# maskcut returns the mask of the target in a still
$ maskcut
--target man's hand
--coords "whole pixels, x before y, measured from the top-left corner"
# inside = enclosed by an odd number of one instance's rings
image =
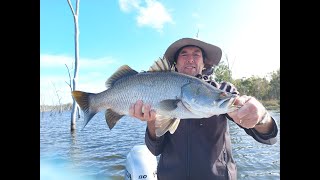
[[[253,97],[244,95],[239,97],[235,101],[234,105],[243,106],[237,110],[234,111],[227,114],[236,122],[236,123],[245,128],[251,128],[255,127],[258,122],[264,118],[266,113],[268,113],[264,106],[257,100]]]
[[[234,105],[241,106],[241,108],[232,112],[228,113],[228,114],[234,121],[236,123],[243,127],[248,128],[252,128],[262,119],[266,112],[266,111],[263,105],[254,98],[249,96],[243,95],[245,96],[239,96],[235,101]],[[232,83],[227,82],[223,82],[219,85],[219,89],[224,90],[222,91],[230,92],[234,94],[238,94],[239,95],[239,93],[236,88]]]
[[[155,125],[156,116],[156,112],[153,110],[151,110],[151,106],[148,104],[142,104],[144,103],[140,100],[137,101],[129,107],[129,114],[134,117],[139,119],[142,121],[147,121],[147,124],[149,135],[152,140],[156,140]]]
[[[129,114],[134,117],[140,119],[142,121],[154,121],[156,116],[156,114],[154,110],[151,110],[151,106],[148,104],[142,104],[144,103],[140,100],[137,100],[135,104],[131,104],[129,111]]]

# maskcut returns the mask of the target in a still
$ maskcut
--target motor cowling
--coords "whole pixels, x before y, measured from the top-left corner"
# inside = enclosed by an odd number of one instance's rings
[[[147,145],[135,145],[127,155],[126,161],[125,172],[125,180],[157,180],[157,160],[156,156],[153,155],[146,146]]]

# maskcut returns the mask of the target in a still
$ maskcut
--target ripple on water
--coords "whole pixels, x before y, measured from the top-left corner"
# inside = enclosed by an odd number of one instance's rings
[[[71,112],[66,112],[50,116],[50,113],[43,113],[40,117],[40,159],[58,161],[55,165],[63,170],[54,169],[54,173],[61,175],[65,169],[70,169],[79,177],[87,176],[85,179],[106,180],[123,180],[125,167],[126,156],[134,145],[144,144],[144,136],[146,128],[146,124],[133,118],[125,117],[118,122],[111,131],[107,126],[104,117],[104,113],[98,113],[88,124],[82,131],[83,119],[77,120],[77,131],[73,134],[70,133],[70,116]],[[232,122],[229,122],[233,156],[237,164],[238,172],[238,179],[248,179],[263,180],[267,179],[278,180],[280,176],[280,153],[279,149],[280,133],[276,144],[271,146],[262,144],[257,142]],[[276,120],[280,130],[280,114],[275,112],[270,112]],[[43,170],[45,164],[41,163],[42,175],[44,175]]]

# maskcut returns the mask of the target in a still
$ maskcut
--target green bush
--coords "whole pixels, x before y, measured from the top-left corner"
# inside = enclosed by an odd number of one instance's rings
[[[266,101],[261,101],[261,103],[267,108],[265,109],[272,110],[276,110],[280,109],[280,100],[264,100]]]

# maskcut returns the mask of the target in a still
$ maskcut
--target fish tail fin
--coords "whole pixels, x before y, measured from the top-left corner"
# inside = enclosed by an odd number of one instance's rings
[[[156,136],[159,137],[163,135],[168,131],[172,134],[175,132],[180,122],[180,119],[178,118],[171,119],[169,118],[164,118],[158,117],[156,120],[155,124],[156,128]]]
[[[84,113],[84,124],[82,128],[82,131],[88,123],[92,118],[98,111],[94,110],[90,107],[90,102],[89,100],[91,95],[95,95],[93,93],[89,93],[80,91],[72,91],[72,95],[75,100],[79,106],[80,108]]]

